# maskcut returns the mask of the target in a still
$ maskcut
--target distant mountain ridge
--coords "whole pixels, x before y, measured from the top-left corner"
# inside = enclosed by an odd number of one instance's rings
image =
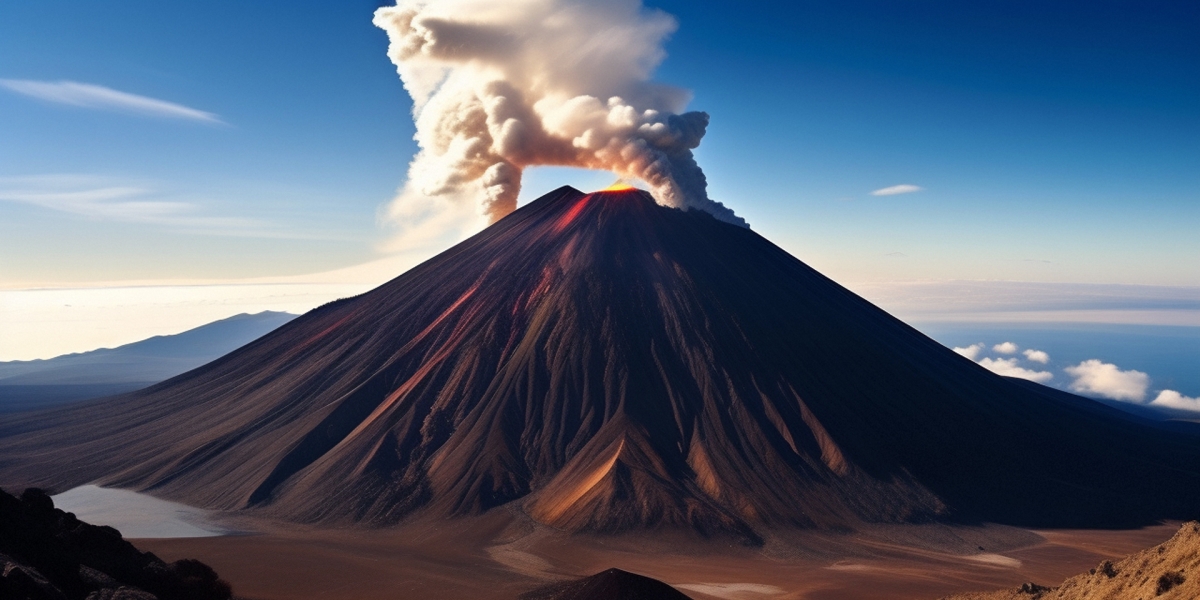
[[[172,335],[157,336],[111,349],[101,349],[40,360],[0,362],[0,412],[32,408],[132,391],[170,378],[200,366],[234,350],[294,319],[296,315],[283,312],[265,311],[254,314],[240,314]]]

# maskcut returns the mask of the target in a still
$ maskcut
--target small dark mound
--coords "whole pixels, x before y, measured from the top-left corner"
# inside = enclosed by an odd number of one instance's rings
[[[18,600],[231,600],[231,588],[208,566],[198,561],[187,559],[168,564],[151,553],[141,551],[123,539],[119,531],[110,527],[96,526],[80,521],[74,515],[55,508],[50,497],[42,489],[26,489],[19,499],[0,489],[0,598]]]
[[[690,600],[689,597],[667,584],[660,581],[614,568],[611,568],[598,574],[572,581],[552,584],[522,595],[520,600]]]

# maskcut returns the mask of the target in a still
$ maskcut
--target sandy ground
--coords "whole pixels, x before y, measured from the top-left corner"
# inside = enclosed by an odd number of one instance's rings
[[[1117,559],[1167,540],[1178,529],[1178,523],[1125,531],[1028,531],[1003,528],[894,527],[852,534],[796,534],[785,540],[771,540],[764,548],[747,548],[731,543],[667,535],[619,536],[570,536],[496,516],[431,525],[415,525],[384,531],[299,529],[259,523],[260,534],[205,538],[134,540],[137,545],[169,560],[192,556],[213,566],[242,596],[256,600],[490,599],[509,599],[552,580],[589,575],[613,566],[666,581],[698,600],[875,599],[932,599],[955,593],[1013,587],[1028,581],[1054,585],[1107,559]]]

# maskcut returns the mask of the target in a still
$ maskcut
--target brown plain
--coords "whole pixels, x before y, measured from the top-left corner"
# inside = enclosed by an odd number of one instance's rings
[[[1113,561],[1169,538],[1179,525],[1162,525],[1126,531],[1031,531],[1004,527],[951,527],[939,525],[907,525],[880,527],[851,534],[808,532],[768,541],[760,549],[676,533],[606,536],[564,534],[502,512],[485,516],[379,530],[302,528],[286,524],[265,527],[264,533],[232,537],[134,541],[138,546],[169,560],[186,556],[207,562],[234,585],[236,595],[254,600],[392,600],[406,598],[508,600],[553,581],[578,578],[614,567],[667,582],[696,600],[808,600],[932,599],[955,593],[1015,587],[1030,581],[1049,586],[1107,560]],[[965,596],[972,599],[998,600],[1009,596]]]

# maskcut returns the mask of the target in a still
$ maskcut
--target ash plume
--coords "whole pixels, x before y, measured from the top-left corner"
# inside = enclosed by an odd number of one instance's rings
[[[389,55],[414,103],[415,136],[420,148],[409,169],[407,182],[387,211],[390,219],[423,226],[453,226],[478,215],[492,223],[515,209],[524,168],[539,165],[571,166],[612,171],[621,177],[644,181],[660,203],[678,208],[706,210],[721,220],[745,226],[745,222],[722,204],[708,199],[706,179],[692,153],[704,136],[709,117],[704,112],[682,112],[691,97],[688,91],[650,81],[653,71],[664,58],[663,43],[678,25],[666,12],[645,9],[639,0],[617,0],[600,3],[581,0],[398,0],[398,5],[377,9],[373,22],[390,36]]]

